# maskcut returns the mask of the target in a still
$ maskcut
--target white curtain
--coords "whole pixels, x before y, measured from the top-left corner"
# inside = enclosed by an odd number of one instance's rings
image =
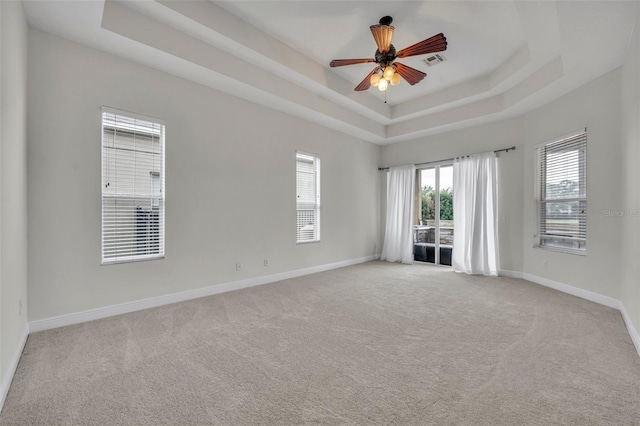
[[[381,259],[393,262],[399,262],[409,264],[413,263],[413,214],[414,192],[416,169],[414,165],[394,167],[389,168],[387,187],[387,210],[385,235]]]
[[[471,274],[498,275],[498,242],[497,219],[497,159],[495,153],[491,152],[463,158],[456,158],[453,167],[453,203],[455,227],[452,257],[452,266],[455,271]]]

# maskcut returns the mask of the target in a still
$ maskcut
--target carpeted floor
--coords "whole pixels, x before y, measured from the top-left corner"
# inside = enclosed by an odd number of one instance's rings
[[[640,360],[618,311],[517,279],[472,277],[425,265],[403,265],[374,262],[30,335],[0,418],[0,424],[162,425],[206,424],[227,425],[266,424],[530,425],[640,425]]]

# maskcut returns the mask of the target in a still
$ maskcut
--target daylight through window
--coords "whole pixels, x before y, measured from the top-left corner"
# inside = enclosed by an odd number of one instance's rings
[[[165,208],[164,171],[164,123],[157,120],[133,115],[115,110],[103,108],[102,113],[102,264],[160,258],[164,257],[164,212]]]
[[[312,155],[296,152],[296,202],[297,206],[296,235],[297,243],[314,242],[320,241],[320,159]]]
[[[586,176],[587,134],[585,129],[564,138],[544,144],[536,148],[537,178],[536,192],[537,210],[539,220],[537,224],[538,230],[535,241],[536,246],[554,249],[579,254],[586,254],[587,232],[587,203]]]

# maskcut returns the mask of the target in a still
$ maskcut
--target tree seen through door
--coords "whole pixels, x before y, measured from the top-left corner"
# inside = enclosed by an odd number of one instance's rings
[[[430,254],[427,261],[445,264],[450,264],[450,255],[453,244],[454,221],[453,214],[453,168],[450,164],[427,169],[418,170],[419,194],[419,211],[416,218],[417,223],[414,230],[414,240],[417,246],[416,251],[425,248]],[[439,197],[439,205],[435,202]],[[437,213],[439,208],[439,216]]]

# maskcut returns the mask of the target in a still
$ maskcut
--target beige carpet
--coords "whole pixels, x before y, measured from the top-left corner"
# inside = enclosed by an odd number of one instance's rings
[[[222,425],[271,424],[525,425],[623,425],[640,424],[640,361],[618,311],[517,279],[472,277],[425,265],[411,266],[374,262],[36,334],[29,338],[0,419],[1,424],[161,425],[210,424]]]

